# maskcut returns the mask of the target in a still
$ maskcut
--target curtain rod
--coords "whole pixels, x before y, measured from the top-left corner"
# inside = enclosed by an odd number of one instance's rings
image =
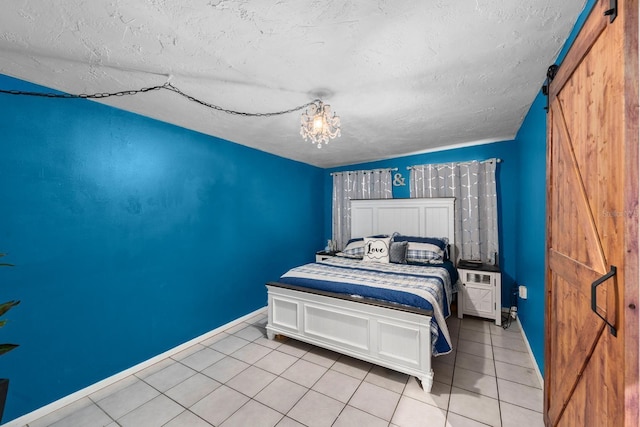
[[[490,159],[482,161],[479,161],[479,163],[491,163],[495,160],[497,164],[498,163],[502,163],[504,161],[500,158],[496,158],[496,159]],[[464,162],[445,162],[440,164],[447,164],[452,163],[462,165],[466,165],[472,163],[472,161],[468,161]],[[410,170],[419,167],[427,166],[425,165],[415,165],[413,166],[407,166],[406,170]]]
[[[382,168],[378,169],[367,170],[351,171],[346,171],[334,172],[330,173],[330,176],[334,176],[334,174],[341,174],[345,173],[350,174],[355,174],[360,172],[369,173],[385,171],[398,171],[398,168]]]

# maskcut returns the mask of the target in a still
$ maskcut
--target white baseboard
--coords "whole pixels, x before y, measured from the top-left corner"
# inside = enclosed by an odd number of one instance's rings
[[[544,390],[544,380],[533,353],[521,323],[520,322],[519,317],[516,317],[517,322],[524,340],[526,346],[536,373],[540,383],[541,388]]]
[[[544,380],[539,368],[536,360],[533,353],[528,340],[518,316],[516,316],[516,321],[519,327],[521,334],[523,338],[528,352],[535,370],[538,379],[540,384],[541,388],[544,389]],[[508,314],[510,310],[508,308],[502,307],[502,314]]]
[[[266,307],[263,307],[204,334],[134,366],[62,398],[2,425],[4,427],[22,427],[40,418],[80,399],[88,396],[103,388],[115,383],[148,367],[156,363],[174,355],[186,349],[250,318],[260,314],[266,311]]]

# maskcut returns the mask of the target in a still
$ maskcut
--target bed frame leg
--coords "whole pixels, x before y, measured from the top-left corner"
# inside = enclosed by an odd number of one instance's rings
[[[432,388],[434,374],[432,369],[430,373],[420,378],[421,384],[424,392],[426,393],[430,393]]]

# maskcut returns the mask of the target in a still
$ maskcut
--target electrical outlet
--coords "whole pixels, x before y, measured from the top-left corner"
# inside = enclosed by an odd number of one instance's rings
[[[527,287],[523,285],[520,285],[518,289],[519,291],[519,297],[522,299],[527,299]]]
[[[517,314],[517,307],[515,306],[511,306],[510,310],[510,314],[513,319],[515,319]]]

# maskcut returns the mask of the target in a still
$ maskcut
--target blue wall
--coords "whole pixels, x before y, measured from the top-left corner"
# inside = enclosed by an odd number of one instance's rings
[[[516,137],[519,148],[518,167],[520,171],[517,189],[520,196],[520,202],[517,206],[517,232],[515,236],[518,242],[517,249],[517,283],[527,286],[529,296],[526,300],[518,299],[518,315],[541,372],[544,364],[545,259],[546,213],[546,114],[544,108],[548,99],[540,93],[536,98]]]
[[[264,283],[277,277],[292,266],[313,260],[315,251],[323,245],[324,202],[322,193],[308,190],[323,187],[323,173],[320,169],[85,100],[60,100],[0,94],[0,196],[0,252],[10,253],[6,260],[18,266],[0,270],[2,300],[21,299],[21,305],[8,312],[9,323],[2,331],[2,342],[17,342],[21,347],[0,358],[0,376],[11,380],[4,421],[8,421],[127,368],[267,304]],[[0,75],[0,88],[51,91],[13,78]]]
[[[394,186],[393,191],[394,198],[406,198],[410,197],[409,184],[409,172],[406,168],[410,166],[433,163],[456,162],[474,160],[483,160],[496,157],[504,160],[497,167],[500,250],[500,263],[503,274],[503,286],[502,293],[503,305],[508,306],[509,291],[513,285],[516,275],[516,233],[517,221],[516,210],[519,194],[517,190],[518,164],[518,145],[513,141],[500,142],[402,157],[380,161],[346,166],[325,171],[325,204],[328,208],[325,217],[325,240],[331,239],[332,178],[329,173],[336,171],[349,170],[363,170],[381,168],[398,168],[398,171],[391,174],[401,173],[406,184],[402,187]]]
[[[528,289],[528,296],[527,300],[519,299],[519,317],[540,370],[544,371],[544,320],[545,300],[546,202],[546,113],[544,109],[548,100],[539,92],[516,137],[520,153],[518,167],[520,171],[517,190],[521,197],[518,207],[517,237],[518,241],[517,262],[517,283],[526,285]],[[597,0],[589,0],[585,6],[555,63],[561,63],[588,15]]]

